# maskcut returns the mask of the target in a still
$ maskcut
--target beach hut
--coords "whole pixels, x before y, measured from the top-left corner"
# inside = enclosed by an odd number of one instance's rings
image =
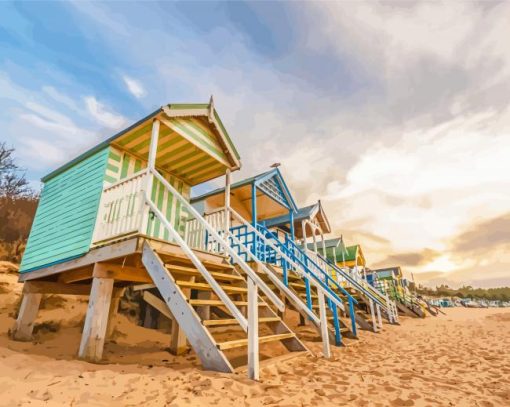
[[[380,291],[388,294],[390,298],[396,301],[399,311],[404,314],[410,316],[414,316],[425,317],[425,312],[426,308],[425,304],[409,291],[401,267],[397,266],[389,267],[371,270],[369,272],[370,276],[369,279]]]
[[[258,378],[259,345],[266,343],[281,344],[284,351],[301,352],[308,350],[276,313],[285,311],[285,285],[275,277],[271,288],[237,253],[221,233],[228,229],[228,224],[208,222],[190,203],[190,191],[193,186],[224,176],[226,188],[230,190],[230,173],[241,167],[240,157],[210,98],[209,104],[171,104],[163,106],[144,118],[87,151],[43,178],[44,187],[21,266],[19,281],[24,283],[22,303],[13,332],[14,339],[30,340],[42,295],[50,293],[90,296],[78,356],[90,361],[100,361],[119,298],[127,287],[142,283],[154,287],[158,293],[155,303],[172,317],[171,350],[177,354],[183,352],[189,342],[205,369],[232,372],[235,367],[229,352],[246,349],[243,354],[247,360],[249,377]],[[190,221],[200,225],[214,243],[211,247],[194,248],[186,228]],[[239,338],[226,340],[219,327],[230,327],[239,331]],[[213,306],[223,311],[212,315],[208,310]],[[225,206],[229,205],[227,194]]]
[[[213,219],[216,223],[219,215],[225,212],[225,201],[228,200],[228,209],[229,237],[232,247],[237,249],[240,256],[247,261],[255,263],[257,268],[269,270],[281,279],[293,297],[289,302],[292,309],[299,312],[302,321],[310,321],[320,334],[323,342],[324,353],[329,354],[329,336],[340,346],[342,331],[352,333],[352,323],[350,329],[347,323],[341,321],[338,309],[343,313],[350,314],[350,307],[344,304],[338,296],[300,260],[295,259],[294,253],[299,250],[294,237],[296,232],[299,236],[302,230],[299,226],[295,232],[294,226],[300,212],[279,169],[275,168],[270,170],[234,183],[228,188],[218,188],[196,197],[191,200],[195,208],[202,212],[206,219]],[[209,237],[195,222],[189,222],[186,231],[196,247],[204,247],[211,244]],[[287,227],[266,229],[265,223],[270,219],[280,219],[287,222]],[[333,324],[328,323],[328,318],[333,318]]]

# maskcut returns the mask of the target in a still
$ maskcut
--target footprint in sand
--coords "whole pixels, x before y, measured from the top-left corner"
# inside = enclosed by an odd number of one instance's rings
[[[391,405],[394,406],[414,406],[414,401],[409,399],[408,400],[404,400],[400,398],[398,398],[396,399],[391,401]]]

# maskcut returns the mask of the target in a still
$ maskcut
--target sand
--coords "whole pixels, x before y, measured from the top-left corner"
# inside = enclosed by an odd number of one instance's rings
[[[296,358],[262,367],[260,382],[249,381],[244,373],[222,374],[201,371],[199,363],[192,353],[176,358],[166,351],[168,335],[136,326],[124,316],[117,317],[114,341],[106,344],[105,364],[92,364],[75,360],[86,304],[83,298],[54,296],[45,302],[37,321],[39,325],[33,342],[24,343],[11,341],[6,333],[13,323],[14,312],[22,288],[16,281],[16,274],[0,274],[0,406],[209,406],[331,406],[335,405],[374,406],[510,406],[510,309],[448,309],[446,315],[421,319],[401,318],[401,326],[385,325],[383,333],[361,332],[359,341],[350,341],[345,348],[333,348],[333,358],[328,360],[313,356]],[[307,345],[316,353],[320,353],[321,343],[306,341]]]

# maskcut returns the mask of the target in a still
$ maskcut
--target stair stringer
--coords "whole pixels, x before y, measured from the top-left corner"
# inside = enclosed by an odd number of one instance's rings
[[[205,326],[203,325],[199,316],[193,308],[188,302],[186,297],[171,275],[158,255],[152,248],[149,243],[145,242],[143,247],[142,262],[172,314],[175,318],[179,326],[184,332],[189,342],[201,361],[203,367],[207,370],[218,371],[228,373],[233,373],[234,369],[225,355],[218,347],[217,343]]]

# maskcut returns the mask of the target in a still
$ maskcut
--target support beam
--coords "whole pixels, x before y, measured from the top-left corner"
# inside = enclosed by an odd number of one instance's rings
[[[93,280],[84,327],[79,350],[79,358],[92,362],[99,362],[102,358],[104,343],[106,334],[112,294],[114,279],[96,278]]]
[[[17,319],[13,329],[13,339],[21,341],[29,341],[32,339],[32,335],[34,324],[39,308],[42,297],[42,294],[38,293],[24,293]]]
[[[380,306],[376,304],[375,307],[376,307],[376,311],[378,324],[379,329],[382,330],[383,326],[383,324],[382,319]]]
[[[259,337],[258,304],[258,293],[257,286],[249,276],[247,280],[248,290],[248,377],[253,380],[259,380]]]

